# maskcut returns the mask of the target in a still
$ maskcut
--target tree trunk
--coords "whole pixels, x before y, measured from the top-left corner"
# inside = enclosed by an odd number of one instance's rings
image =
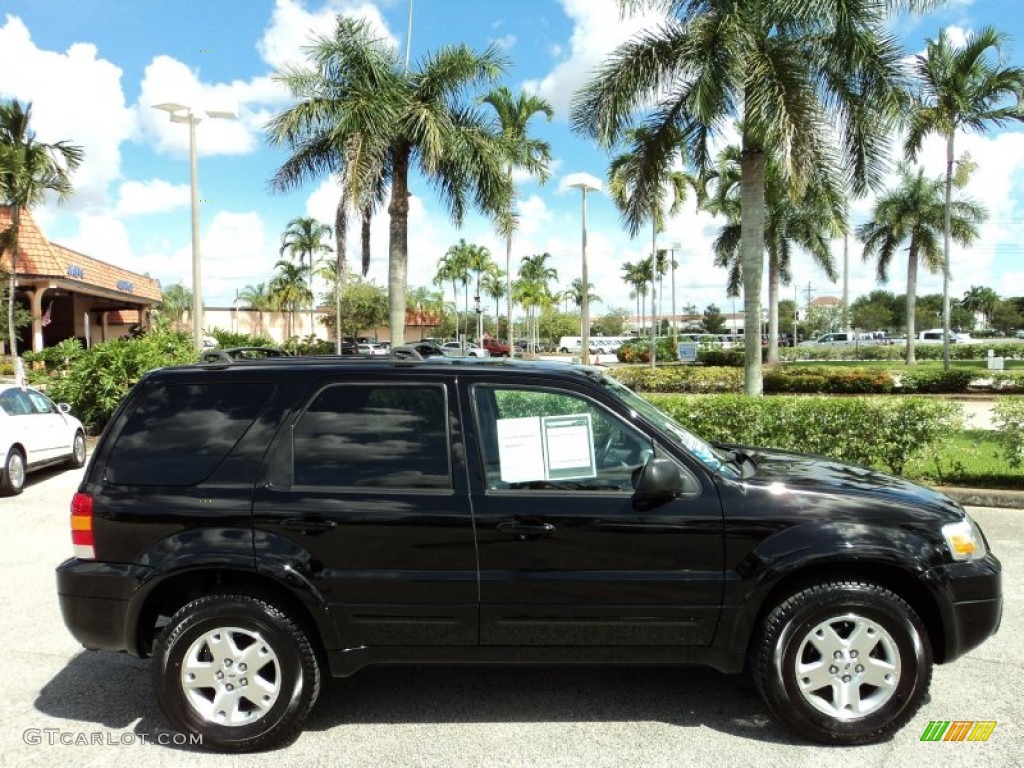
[[[13,364],[18,356],[17,339],[15,324],[16,288],[17,280],[19,249],[20,217],[20,206],[16,203],[11,206],[11,230],[10,241],[12,250],[11,259],[11,267],[9,279],[8,314],[9,338],[9,352]]]
[[[335,350],[337,355],[342,355],[342,330],[341,313],[343,294],[345,283],[346,262],[345,255],[347,244],[347,197],[344,191],[340,197],[336,210],[335,221],[336,255],[337,263],[335,289]]]
[[[744,328],[745,346],[744,393],[751,396],[760,396],[763,392],[763,377],[760,340],[760,299],[762,280],[764,244],[764,224],[765,160],[763,151],[749,146],[745,135],[741,163],[741,257],[745,315]]]
[[[907,335],[906,365],[916,365],[915,350],[916,298],[916,289],[918,262],[917,253],[917,245],[912,240],[908,252],[907,285],[906,301]]]
[[[951,191],[954,154],[954,135],[952,131],[947,137],[946,156],[946,167],[943,234],[944,238],[943,263],[943,301],[942,305],[943,329],[943,370],[950,370],[950,305],[949,288],[951,273],[950,254],[951,224]]]
[[[361,232],[361,238],[362,276],[366,277],[369,269],[371,256],[370,246],[371,236],[370,230],[372,215],[372,211],[369,205],[363,211],[362,215]]]
[[[410,150],[409,146],[402,146],[394,151],[392,173],[392,190],[389,208],[390,221],[389,232],[389,267],[388,278],[389,300],[389,320],[392,348],[405,344],[405,299],[408,253],[408,220],[409,202],[408,181]]]
[[[780,275],[778,265],[778,255],[773,250],[769,262],[769,291],[768,298],[769,302],[768,333],[768,364],[775,365],[779,363],[778,333],[779,321],[778,313],[779,309],[779,293]]]

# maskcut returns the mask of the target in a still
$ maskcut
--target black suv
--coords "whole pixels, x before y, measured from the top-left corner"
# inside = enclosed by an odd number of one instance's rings
[[[260,749],[294,737],[318,695],[322,675],[347,676],[368,664],[422,662],[705,664],[732,674],[748,668],[772,712],[801,736],[829,744],[857,744],[886,738],[913,716],[925,697],[934,663],[951,662],[995,633],[1002,613],[1000,567],[976,524],[948,497],[901,480],[822,458],[704,442],[598,369],[563,364],[453,359],[370,361],[283,358],[159,369],[142,378],[110,421],[71,505],[75,556],[57,568],[64,622],[85,647],[152,657],[155,694],[172,725],[221,750]]]

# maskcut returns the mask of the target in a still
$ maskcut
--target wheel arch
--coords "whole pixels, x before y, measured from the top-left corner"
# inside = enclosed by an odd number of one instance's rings
[[[807,587],[817,584],[848,581],[872,583],[889,590],[907,602],[920,618],[928,634],[935,661],[942,664],[946,654],[946,636],[941,614],[936,599],[921,579],[904,568],[892,563],[856,560],[843,562],[830,561],[810,564],[787,574],[774,583],[761,602],[759,609],[752,619],[747,637],[747,652],[756,640],[757,630],[771,611],[788,597]]]
[[[325,643],[321,631],[330,631],[330,623],[312,603],[317,603],[315,596],[305,595],[301,597],[288,587],[271,577],[258,572],[221,568],[207,568],[179,572],[163,579],[149,591],[139,609],[134,622],[135,653],[141,657],[151,656],[154,644],[167,621],[181,608],[193,600],[217,592],[235,591],[264,599],[292,615],[304,628],[318,655],[325,659]]]

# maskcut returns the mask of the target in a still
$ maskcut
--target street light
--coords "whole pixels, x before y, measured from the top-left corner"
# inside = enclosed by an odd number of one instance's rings
[[[191,215],[192,239],[192,313],[193,339],[197,350],[202,350],[203,335],[202,326],[204,311],[201,289],[201,266],[198,201],[197,157],[195,133],[195,126],[203,120],[194,115],[191,107],[175,103],[162,103],[152,107],[169,113],[171,122],[188,124],[190,133]],[[213,110],[204,112],[208,117],[216,119],[236,119],[234,112]]]
[[[678,241],[674,241],[669,244],[667,249],[670,255],[671,291],[671,306],[672,328],[673,349],[678,351],[676,307],[676,299],[675,292],[676,282],[675,269],[676,265],[674,257],[674,253],[682,248],[682,243]]]
[[[587,174],[577,173],[566,177],[566,185],[581,190],[582,212],[582,257],[581,302],[581,360],[584,365],[589,364],[589,282],[587,252],[587,209],[586,202],[588,190],[593,191],[600,191],[601,187],[599,180]]]

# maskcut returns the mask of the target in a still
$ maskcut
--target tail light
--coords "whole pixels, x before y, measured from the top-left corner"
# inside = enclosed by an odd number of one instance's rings
[[[75,558],[91,560],[95,558],[93,523],[93,497],[86,493],[75,493],[71,503],[71,534]]]

